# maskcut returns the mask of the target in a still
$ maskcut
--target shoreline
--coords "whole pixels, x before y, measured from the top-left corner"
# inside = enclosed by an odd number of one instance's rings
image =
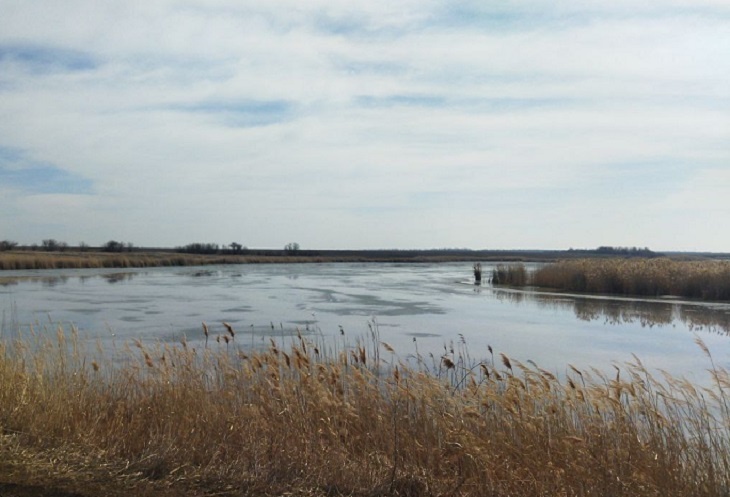
[[[44,252],[25,250],[14,250],[0,253],[0,270],[26,270],[92,268],[135,268],[177,266],[196,266],[230,264],[335,263],[418,263],[492,261],[497,262],[551,262],[565,257],[564,253],[534,251],[521,253],[513,251],[473,252],[405,251],[310,251],[305,251],[295,254],[287,254],[282,251],[253,251],[243,254],[193,254],[169,251],[137,251],[118,253],[91,251]]]
[[[651,257],[586,250],[480,250],[454,249],[404,250],[300,250],[294,252],[270,249],[245,249],[239,252],[224,250],[214,253],[194,253],[162,248],[137,248],[122,252],[110,252],[95,248],[84,249],[70,248],[63,251],[45,251],[23,248],[12,250],[0,251],[0,272],[7,270],[75,269],[88,268],[136,268],[178,266],[198,266],[228,264],[332,263],[428,263],[451,262],[501,262],[505,263],[538,262],[546,263],[572,259],[645,258],[665,257],[675,260],[709,260],[730,258],[729,254],[699,253],[652,253]]]

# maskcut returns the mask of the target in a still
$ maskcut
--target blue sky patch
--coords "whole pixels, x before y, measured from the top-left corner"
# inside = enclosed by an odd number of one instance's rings
[[[377,108],[384,108],[400,106],[434,108],[440,107],[447,108],[465,108],[480,111],[493,112],[508,111],[557,106],[564,107],[576,103],[577,99],[561,98],[460,98],[452,99],[438,95],[421,95],[413,94],[408,95],[373,96],[365,95],[356,98],[356,103],[362,107]]]
[[[224,102],[218,101],[197,103],[199,104],[175,106],[176,110],[205,114],[218,117],[229,126],[236,127],[253,127],[269,125],[287,121],[293,118],[295,113],[295,104],[285,100],[245,100],[247,101]]]
[[[447,105],[447,100],[443,97],[436,95],[418,95],[414,94],[412,95],[369,96],[361,96],[356,99],[357,103],[364,107],[382,107],[405,106],[430,107],[441,107]]]
[[[402,36],[402,31],[393,27],[380,23],[376,24],[356,15],[331,15],[323,14],[316,17],[314,25],[318,31],[331,35],[351,38],[370,39],[393,39]]]
[[[59,48],[28,45],[0,45],[0,62],[12,62],[21,64],[33,72],[39,73],[61,71],[85,71],[95,69],[99,63],[89,54],[78,51]]]
[[[489,4],[448,4],[432,21],[434,25],[446,27],[460,27],[487,28],[491,30],[507,30],[516,28],[523,29],[525,24],[529,25],[538,14],[528,14],[519,10],[496,6]]]
[[[403,74],[408,67],[400,63],[385,61],[366,61],[333,59],[333,65],[340,70],[355,75],[371,74],[388,75],[394,75]]]
[[[50,164],[28,161],[22,152],[17,149],[0,147],[0,185],[29,193],[40,194],[60,193],[67,194],[92,194],[92,182],[88,179],[76,174],[64,170]]]

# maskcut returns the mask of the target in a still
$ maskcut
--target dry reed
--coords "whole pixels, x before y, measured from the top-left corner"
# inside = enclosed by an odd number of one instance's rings
[[[519,263],[519,264],[506,265],[502,264],[496,266],[496,267],[492,272],[492,284],[506,284],[514,286],[523,286],[527,284],[528,280],[528,272],[523,264]]]
[[[730,261],[681,261],[664,258],[645,259],[631,258],[612,258],[610,259],[590,259],[568,260],[546,265],[529,274],[525,271],[524,266],[503,266],[496,269],[492,282],[517,286],[529,285],[565,291],[642,296],[663,296],[667,295],[716,301],[730,301]]]
[[[43,487],[81,495],[287,495],[514,496],[726,496],[730,487],[730,416],[727,398],[730,379],[728,372],[715,366],[705,345],[714,386],[704,388],[670,376],[657,379],[637,359],[613,376],[571,368],[561,376],[501,355],[500,359],[468,365],[458,348],[446,368],[432,375],[422,367],[392,361],[376,364],[363,343],[327,358],[319,346],[300,336],[285,352],[274,340],[267,351],[253,352],[220,344],[204,350],[187,344],[147,346],[140,341],[112,360],[105,351],[85,352],[73,329],[70,334],[59,328],[53,340],[34,334],[0,346],[0,484]],[[387,344],[373,342],[375,350]]]
[[[399,254],[397,250],[385,255],[365,251],[361,253],[320,255],[304,254],[299,255],[251,254],[197,254],[149,251],[141,251],[118,253],[85,251],[81,252],[66,251],[62,253],[21,250],[0,251],[0,270],[103,268],[158,267],[173,266],[192,266],[222,264],[308,263],[341,262],[446,262],[472,259],[473,255],[425,254]]]
[[[325,258],[302,256],[304,257],[290,256],[286,258],[274,256],[242,255],[204,255],[161,252],[117,253],[93,252],[75,252],[54,253],[42,252],[15,251],[11,252],[0,252],[0,270],[59,269],[100,268],[132,268],[182,266],[195,266],[223,264],[263,263],[286,262],[290,263],[303,262],[324,262]]]

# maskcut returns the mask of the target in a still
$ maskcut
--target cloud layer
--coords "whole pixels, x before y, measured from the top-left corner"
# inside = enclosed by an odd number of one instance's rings
[[[49,238],[98,244],[114,238],[149,246],[175,246],[197,241],[277,248],[294,239],[306,248],[554,248],[637,245],[663,250],[729,251],[730,177],[730,8],[725,1],[584,2],[295,1],[123,2],[0,1],[0,228],[0,237],[30,243]]]

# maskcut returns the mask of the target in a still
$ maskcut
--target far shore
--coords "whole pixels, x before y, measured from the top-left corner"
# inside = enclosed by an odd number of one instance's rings
[[[378,250],[298,250],[294,252],[268,249],[246,249],[238,253],[227,251],[207,254],[187,253],[170,249],[134,249],[123,252],[109,252],[96,249],[68,249],[61,251],[45,251],[29,249],[11,250],[0,252],[0,270],[29,270],[81,268],[121,268],[212,265],[225,264],[300,263],[424,263],[447,262],[552,262],[566,259],[620,257],[621,253],[609,254],[588,250]],[[655,254],[668,256],[677,259],[727,258],[727,254],[674,253],[670,254]]]
[[[62,252],[49,252],[34,250],[16,250],[0,252],[0,270],[56,269],[73,268],[115,268],[189,266],[229,264],[309,263],[413,263],[477,261],[528,262],[534,261],[547,262],[563,259],[569,252],[559,251],[503,251],[393,250],[301,250],[294,253],[289,253],[283,250],[248,250],[242,253],[225,252],[212,254],[194,254],[161,249],[137,249],[127,252],[106,252],[98,250],[76,250],[70,249]]]

